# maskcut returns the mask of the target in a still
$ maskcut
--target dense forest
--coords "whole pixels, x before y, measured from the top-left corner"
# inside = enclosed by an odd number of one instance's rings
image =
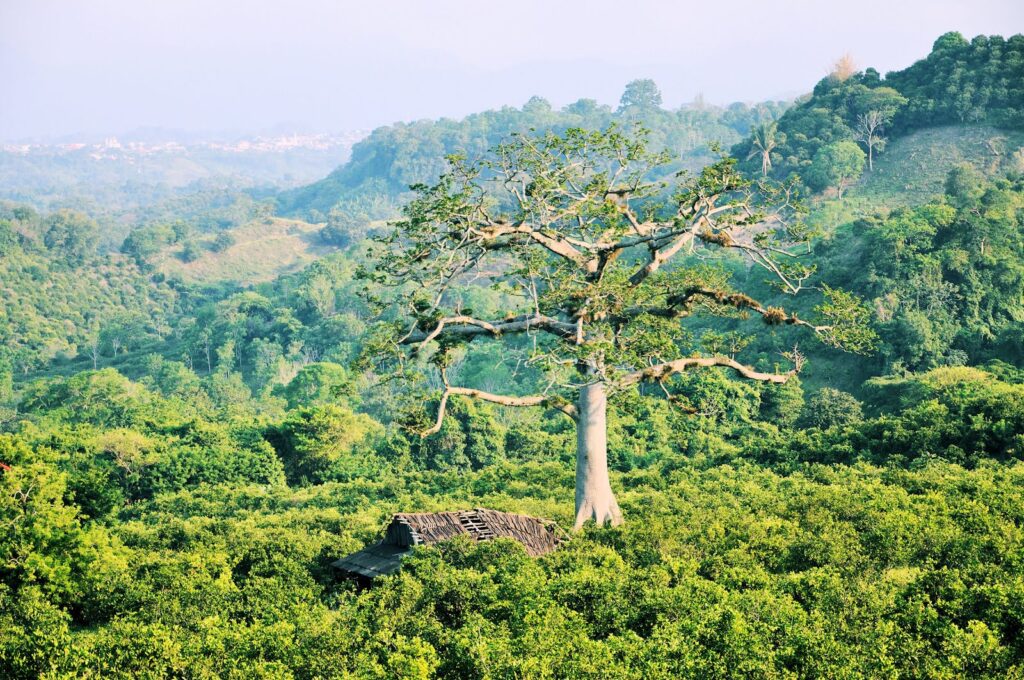
[[[665,108],[653,81],[632,81],[615,109],[585,99],[557,111],[544,101],[453,119],[381,127],[353,148],[351,159],[320,182],[268,196],[206,190],[153,204],[116,229],[84,210],[0,207],[0,677],[418,678],[1019,677],[1024,673],[1024,149],[1024,39],[946,34],[924,60],[884,76],[844,61],[795,103]],[[330,562],[377,540],[392,513],[467,509],[485,507],[554,519],[568,538],[550,555],[532,559],[516,541],[456,541],[416,549],[399,572],[365,587],[336,573]],[[185,280],[162,263],[228,257],[241,224],[308,218],[331,251],[297,270],[263,281]],[[617,511],[583,524],[572,504],[579,418],[567,393],[618,380],[631,389],[609,389],[605,429],[608,479]],[[940,139],[948,161],[920,165],[904,147]],[[536,408],[508,408],[479,394],[524,398],[542,389]],[[940,176],[940,191],[922,191],[924,176]],[[518,333],[524,319],[553,333]]]

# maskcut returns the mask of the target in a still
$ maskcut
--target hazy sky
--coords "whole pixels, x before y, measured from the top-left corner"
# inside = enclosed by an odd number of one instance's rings
[[[796,0],[604,1],[382,0],[358,3],[339,0],[0,0],[0,139],[127,131],[144,125],[191,130],[257,130],[288,122],[327,132],[370,127],[399,120],[459,115],[507,104],[519,106],[535,93],[560,106],[585,96],[615,105],[628,79],[653,77],[662,89],[666,106],[675,107],[701,93],[714,103],[784,97],[809,90],[840,54],[849,50],[860,66],[874,66],[883,72],[904,67],[926,54],[937,36],[947,31],[1008,35],[1024,32],[1024,0],[858,0],[854,2]]]

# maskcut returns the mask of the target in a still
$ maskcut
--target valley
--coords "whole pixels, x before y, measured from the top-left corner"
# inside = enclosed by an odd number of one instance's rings
[[[7,678],[1006,678],[1024,671],[1024,36],[944,34],[914,63],[886,74],[843,61],[792,100],[668,106],[653,79],[632,80],[615,106],[586,98],[558,107],[541,97],[465,116],[394,123],[363,133],[283,135],[213,141],[111,140],[0,148],[0,635],[0,676]],[[331,563],[379,541],[394,514],[450,512],[485,508],[543,519],[559,547],[532,557],[519,542],[478,533],[403,548],[400,569],[366,584],[337,571]]]

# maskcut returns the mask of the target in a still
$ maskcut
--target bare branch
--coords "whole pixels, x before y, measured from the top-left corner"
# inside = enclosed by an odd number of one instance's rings
[[[536,395],[520,397],[514,397],[486,392],[478,389],[459,387],[448,387],[450,394],[472,397],[505,406],[514,407],[527,407],[542,406],[554,408],[574,418],[576,417],[576,408],[570,404],[560,402],[560,400],[548,395]]]
[[[575,332],[575,325],[551,317],[539,314],[514,317],[501,321],[490,322],[463,315],[441,318],[431,331],[412,332],[400,340],[399,344],[408,345],[418,345],[417,351],[431,341],[444,334],[465,337],[484,335],[499,336],[505,334],[525,332],[532,330],[542,330],[561,337],[571,337]]]
[[[491,241],[507,235],[524,235],[541,245],[551,252],[579,265],[586,265],[587,259],[581,252],[567,241],[564,237],[551,235],[527,223],[507,224],[498,222],[475,228],[486,240]]]
[[[631,285],[637,285],[641,283],[660,268],[662,264],[678,253],[684,246],[693,241],[696,233],[692,230],[687,230],[670,243],[661,248],[653,249],[650,257],[647,263],[633,274],[630,278]]]
[[[771,373],[761,372],[740,363],[730,357],[689,357],[659,364],[639,371],[630,373],[617,381],[620,386],[626,386],[646,381],[661,381],[673,374],[682,372],[692,367],[699,367],[704,368],[717,366],[730,368],[738,373],[743,377],[752,380],[783,384],[799,372],[802,367],[800,362],[791,370],[784,373]]]
[[[510,407],[546,407],[558,410],[574,420],[578,419],[577,410],[574,406],[559,399],[546,395],[537,395],[517,397],[496,394],[477,389],[451,386],[447,384],[447,378],[445,378],[446,385],[441,397],[435,422],[429,429],[420,432],[421,437],[426,437],[440,431],[446,411],[448,400],[451,395],[466,396]]]
[[[761,316],[765,323],[772,326],[781,325],[801,326],[810,329],[820,337],[836,329],[831,325],[818,325],[800,318],[794,313],[788,313],[781,307],[764,306],[756,300],[742,293],[730,293],[702,288],[689,288],[678,294],[670,296],[665,306],[638,306],[625,309],[609,316],[612,321],[624,324],[642,315],[666,318],[675,318],[689,315],[692,304],[698,299],[702,298],[713,304],[728,306],[743,311],[749,310]]]
[[[444,417],[446,413],[447,404],[450,393],[447,388],[442,394],[440,400],[436,419],[434,425],[427,429],[420,432],[420,436],[423,438],[427,437],[440,431],[443,424]]]

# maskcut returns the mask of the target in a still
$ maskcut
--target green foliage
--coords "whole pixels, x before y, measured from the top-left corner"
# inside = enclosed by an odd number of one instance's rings
[[[505,428],[496,420],[493,408],[486,404],[480,405],[474,400],[459,399],[452,402],[448,412],[449,416],[439,432],[424,439],[413,446],[412,455],[415,461],[426,469],[437,470],[478,470],[505,458]]]
[[[863,418],[862,405],[856,398],[849,394],[833,388],[826,387],[816,392],[808,401],[800,420],[805,426],[821,429],[828,429],[834,427],[841,427],[861,422]]]
[[[545,558],[531,559],[516,543],[458,541],[417,550],[400,573],[359,592],[334,581],[324,563],[374,538],[387,511],[487,505],[568,518],[568,510],[542,499],[565,480],[550,468],[533,464],[449,475],[427,472],[307,488],[221,487],[169,494],[132,506],[106,531],[124,543],[120,559],[104,561],[106,584],[93,595],[91,626],[71,628],[69,614],[35,585],[22,586],[0,615],[0,660],[6,677],[33,677],[41,672],[82,677],[130,677],[145,673],[256,677],[335,676],[340,668],[360,677],[586,676],[671,678],[722,676],[732,673],[897,676],[952,669],[992,678],[1008,675],[1021,663],[1019,565],[1022,473],[1020,466],[967,469],[937,461],[915,470],[811,466],[789,475],[746,464],[705,469],[666,459],[661,467],[614,477],[634,521],[618,529],[588,531]],[[473,491],[498,471],[508,492]]]
[[[361,226],[371,222],[370,217],[364,213],[354,216],[336,207],[330,211],[326,225],[318,232],[321,240],[330,245],[345,248],[351,245],[354,239],[354,234],[358,233]]]
[[[151,259],[169,245],[180,241],[179,237],[175,230],[169,225],[163,224],[137,228],[130,232],[121,245],[121,252],[131,257],[141,266],[149,263]]]
[[[74,472],[70,485],[74,499],[90,517],[104,516],[125,501],[203,484],[246,481],[255,483],[278,484],[284,482],[283,465],[258,428],[209,422],[216,412],[213,398],[195,390],[195,385],[163,398],[128,380],[110,368],[95,372],[81,373],[67,379],[53,379],[29,384],[23,392],[20,408],[39,423],[40,430],[29,430],[31,441],[64,453],[66,466]]]
[[[951,195],[916,208],[900,208],[887,215],[856,221],[842,237],[827,248],[825,265],[846,288],[860,291],[873,307],[873,324],[882,340],[881,350],[891,366],[921,370],[937,366],[984,360],[1000,355],[1019,359],[1005,339],[1020,329],[1020,301],[1024,292],[1024,246],[1021,217],[1024,186],[1019,179],[984,182],[970,170],[954,169],[947,182]]]
[[[875,349],[877,340],[876,332],[870,327],[870,311],[860,298],[852,293],[823,285],[825,301],[816,307],[816,311],[827,323],[829,327],[822,335],[824,342],[830,346],[843,348],[851,352],[865,354]]]
[[[625,111],[631,109],[642,111],[654,110],[660,108],[662,104],[662,95],[655,82],[649,79],[638,79],[628,83],[620,99],[620,111]]]
[[[885,80],[911,101],[897,116],[895,125],[901,130],[951,123],[984,122],[1007,127],[1024,127],[1024,93],[1019,86],[1019,75],[1024,59],[1024,36],[1018,34],[1007,38],[999,36],[978,36],[969,42],[960,33],[950,32],[937,39],[930,54],[907,69],[887,74]]]
[[[800,417],[805,406],[805,397],[803,387],[798,377],[794,377],[782,385],[770,385],[761,393],[760,419],[784,428],[793,426]],[[814,408],[807,405],[809,409]]]
[[[0,354],[0,405],[7,404],[13,401],[14,394],[13,383],[13,367],[10,361],[4,354]]]
[[[94,235],[81,242],[75,234],[89,226],[72,213],[56,213],[44,220],[32,212],[13,209],[9,223],[21,236],[0,259],[0,289],[5,299],[0,308],[0,342],[6,359],[16,375],[22,375],[54,360],[91,355],[95,345],[96,356],[112,356],[116,351],[108,344],[98,346],[100,332],[126,316],[145,319],[143,336],[160,336],[169,333],[168,323],[175,315],[179,294],[167,285],[149,281],[135,265],[118,256],[96,257],[90,254],[95,245]],[[44,231],[51,234],[52,250],[46,247],[38,235]],[[4,218],[5,210],[0,210],[0,223]]]
[[[375,475],[384,465],[383,461],[372,453],[375,442],[383,434],[379,424],[366,416],[337,405],[300,408],[268,435],[284,464],[288,480],[292,483],[320,483],[331,480],[344,480]]]
[[[765,283],[765,268],[724,256],[709,267],[711,248],[727,242],[720,232],[696,243],[693,256],[636,286],[620,270],[643,263],[646,251],[613,262],[599,282],[524,256],[516,277],[550,277],[527,297],[494,273],[509,260],[491,260],[486,276],[448,290],[451,312],[503,319],[501,311],[592,307],[610,371],[650,366],[667,357],[740,356],[760,371],[779,371],[784,358],[808,363],[783,385],[737,381],[725,368],[674,373],[661,384],[613,392],[608,403],[608,458],[625,525],[588,529],[538,560],[512,542],[467,540],[416,549],[399,573],[365,590],[338,578],[329,563],[377,539],[391,513],[486,507],[547,517],[568,528],[576,425],[564,413],[514,410],[454,395],[440,432],[423,439],[410,431],[409,404],[434,415],[436,384],[395,381],[364,359],[395,338],[366,324],[392,294],[369,269],[359,234],[369,220],[386,215],[407,185],[444,171],[443,152],[481,154],[491,135],[536,126],[542,132],[524,198],[535,214],[559,203],[559,172],[544,172],[553,157],[583,150],[644,156],[625,134],[610,138],[566,127],[625,119],[651,127],[650,148],[683,150],[686,157],[637,176],[662,181],[681,167],[707,160],[706,138],[735,139],[761,125],[742,155],[751,174],[805,171],[825,148],[852,145],[863,107],[892,108],[885,134],[963,119],[1013,125],[1019,103],[1007,77],[1019,70],[1019,38],[966,41],[952,33],[937,42],[933,56],[884,81],[869,72],[827,80],[777,123],[778,106],[661,110],[652,82],[632,82],[618,114],[587,99],[557,111],[537,97],[521,109],[377,130],[314,204],[340,205],[326,221],[356,238],[343,250],[272,282],[251,286],[192,286],[144,274],[155,254],[197,238],[178,217],[218,233],[238,219],[263,219],[254,199],[209,193],[146,212],[118,255],[96,256],[88,220],[71,213],[0,206],[0,678],[226,677],[1018,677],[1024,667],[1024,184],[1012,158],[1013,133],[999,146],[991,128],[972,128],[962,140],[999,158],[951,156],[927,187],[946,195],[920,205],[880,164],[857,191],[886,180],[893,210],[852,220],[813,250],[819,265],[808,285],[824,295],[805,302]],[[395,371],[413,373],[432,357],[454,382],[520,395],[554,377],[556,387],[576,380],[569,364],[540,361],[555,356],[538,334],[433,346]],[[436,246],[437,222],[480,199],[489,211],[507,210],[509,198],[466,190],[456,179],[414,206],[407,228]],[[714,162],[679,193],[685,200],[713,188],[746,191],[753,186],[732,161]],[[591,231],[628,237],[632,232],[611,201],[579,211]],[[689,296],[684,315],[649,313],[619,323],[623,311]],[[667,219],[660,187],[640,196],[642,220]],[[798,320],[823,324],[824,347],[795,344]],[[438,319],[419,290],[400,291],[419,316]],[[555,357],[571,364],[592,350],[570,348]],[[734,286],[758,295],[766,320]],[[608,189],[607,175],[589,175],[590,188]],[[896,140],[885,153],[912,154]]]
[[[0,586],[0,641],[0,669],[5,670],[5,676],[15,680],[33,680],[58,671],[67,663],[69,646],[71,641],[69,633],[69,614],[49,601],[37,586],[21,587],[15,596],[7,586]]]
[[[131,382],[111,367],[97,371],[81,373],[67,379],[39,380],[25,387],[20,407],[28,413],[55,413],[60,420],[76,424],[92,424],[100,427],[129,428],[143,423],[153,402],[152,394],[140,385]]]
[[[959,201],[973,202],[978,200],[984,192],[985,186],[985,177],[970,164],[960,164],[950,170],[947,176],[944,188],[947,196]]]
[[[81,213],[63,210],[48,216],[43,222],[43,244],[71,266],[81,266],[96,252],[98,230],[95,222]]]
[[[810,187],[819,191],[833,187],[837,188],[840,198],[847,187],[860,176],[864,169],[866,156],[864,152],[854,143],[849,141],[841,141],[828,144],[819,148],[807,170],[805,177]]]
[[[869,383],[864,413],[849,395],[819,390],[794,424],[802,397],[797,382],[765,389],[712,370],[682,374],[671,385],[672,402],[657,390],[617,395],[608,432],[613,483],[631,521],[621,528],[588,531],[540,561],[526,556],[515,543],[455,543],[417,551],[400,574],[361,592],[335,580],[328,562],[375,539],[389,512],[488,506],[570,521],[572,423],[560,413],[503,419],[496,408],[455,398],[444,430],[432,439],[409,441],[336,401],[357,399],[361,388],[336,363],[311,363],[280,390],[294,410],[269,421],[216,408],[217,387],[178,362],[150,356],[144,386],[107,369],[25,385],[19,409],[28,420],[0,441],[1,481],[16,529],[0,539],[10,559],[0,574],[0,667],[5,677],[67,676],[130,677],[145,673],[259,677],[330,676],[342,668],[367,677],[586,674],[655,677],[703,677],[730,673],[907,675],[951,667],[983,677],[1005,676],[1022,663],[1019,573],[1021,507],[1024,395],[1022,388],[975,369],[956,368]],[[238,362],[245,342],[284,331],[286,316],[270,298],[245,294],[218,308],[221,368]],[[301,277],[280,284],[279,299],[303,300]],[[40,494],[25,515],[17,491],[28,485]],[[726,348],[742,340],[721,332],[701,340]],[[485,371],[495,355],[462,365],[460,371]],[[315,325],[325,319],[312,304],[297,312]]]
[[[179,255],[180,258],[183,262],[190,263],[195,261],[202,257],[202,249],[195,241],[186,241]]]
[[[303,366],[291,381],[279,390],[291,410],[303,405],[314,406],[336,402],[352,393],[352,378],[343,366],[329,362],[318,362]]]
[[[921,375],[904,378],[876,378],[867,382],[867,411],[877,415],[861,420],[859,403],[847,394],[821,391],[811,403],[819,410],[804,413],[803,424],[817,429],[800,432],[785,441],[764,442],[755,455],[775,460],[851,463],[860,459],[895,466],[924,460],[941,459],[972,467],[989,460],[1024,460],[1024,387],[999,382],[992,376],[976,368],[954,367],[937,369]]]
[[[221,252],[229,248],[237,242],[234,236],[227,232],[220,232],[214,239],[210,245],[211,250],[214,252]]]
[[[873,111],[880,112],[884,124],[905,100],[891,88],[882,86],[875,71],[869,69],[864,73],[842,80],[834,76],[829,76],[818,83],[812,94],[783,114],[776,124],[769,139],[762,130],[733,147],[733,153],[747,161],[743,168],[752,174],[769,168],[775,177],[785,177],[793,173],[804,175],[808,173],[818,154],[825,147],[848,141],[854,147],[862,118]],[[823,177],[812,180],[814,187],[831,186],[835,184]],[[840,147],[849,156],[855,156],[847,147]],[[820,163],[815,172],[821,172]]]

